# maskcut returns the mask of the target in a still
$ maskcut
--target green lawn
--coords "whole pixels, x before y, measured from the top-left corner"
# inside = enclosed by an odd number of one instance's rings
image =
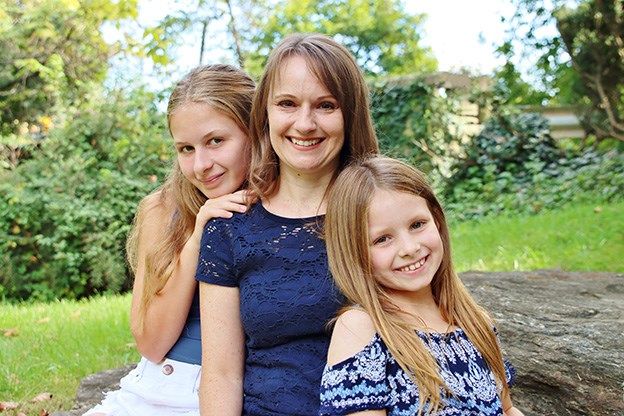
[[[81,379],[87,375],[108,368],[114,368],[139,359],[129,329],[130,295],[98,298],[78,302],[72,301],[62,301],[48,304],[18,305],[3,304],[0,309],[0,402],[19,402],[19,410],[29,415],[39,415],[40,408],[51,412],[70,408]],[[52,393],[52,400],[32,404],[31,399],[43,392]],[[8,411],[2,414],[16,415],[18,411]]]
[[[533,270],[538,269],[586,270],[624,272],[624,263],[622,259],[624,252],[624,202],[614,204],[588,205],[577,205],[550,212],[544,212],[538,215],[491,218],[481,222],[474,222],[451,225],[451,234],[454,264],[458,271],[476,270],[491,271]]]
[[[29,415],[38,415],[42,407],[50,412],[61,409],[69,409],[80,380],[87,375],[108,368],[114,368],[139,359],[129,329],[130,295],[97,298],[78,302],[64,301],[49,304],[17,305],[2,304],[0,308],[0,402],[19,402],[19,410]],[[600,211],[594,205],[578,205],[552,212],[545,212],[535,216],[524,216],[492,218],[482,221],[451,225],[454,261],[458,271],[476,270],[491,271],[502,271],[556,268],[567,270],[588,270],[624,272],[624,202],[614,204],[600,205]],[[51,401],[31,403],[31,399],[44,391],[53,394]],[[11,416],[17,415],[16,409],[2,413]]]

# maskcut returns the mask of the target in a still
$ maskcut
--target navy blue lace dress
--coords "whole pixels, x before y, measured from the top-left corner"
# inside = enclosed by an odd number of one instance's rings
[[[319,407],[319,389],[322,373],[326,360],[330,334],[326,329],[327,322],[334,317],[343,300],[334,285],[328,269],[325,245],[318,233],[323,217],[300,219],[283,218],[270,213],[259,202],[245,214],[237,214],[231,219],[214,219],[207,223],[202,239],[196,278],[200,281],[230,287],[240,287],[241,317],[246,337],[246,353],[244,388],[244,415],[272,416],[277,415],[315,415]]]
[[[376,334],[366,347],[355,355],[333,366],[326,366],[323,374],[321,386],[321,407],[318,415],[347,415],[358,411],[386,409],[388,416],[414,416],[418,414],[419,406],[419,389],[397,363],[378,334]],[[448,334],[417,332],[421,340],[433,354],[441,368],[441,377],[456,395],[444,401],[445,407],[432,415],[439,416],[490,416],[503,414],[501,401],[498,396],[494,378],[481,355],[460,328]],[[515,372],[509,363],[505,362],[508,384]]]

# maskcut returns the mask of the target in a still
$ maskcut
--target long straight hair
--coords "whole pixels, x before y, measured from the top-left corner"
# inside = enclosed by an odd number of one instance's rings
[[[398,363],[419,388],[420,414],[425,407],[434,412],[442,405],[441,391],[452,394],[440,376],[438,364],[417,335],[412,324],[406,322],[404,314],[393,302],[384,287],[377,282],[372,269],[369,239],[368,220],[370,205],[376,191],[380,189],[410,194],[424,198],[438,228],[444,250],[443,259],[431,282],[433,297],[445,320],[451,325],[460,327],[481,353],[495,377],[498,389],[507,392],[507,386],[501,350],[493,327],[495,323],[492,317],[474,301],[454,270],[451,259],[450,238],[444,212],[433,191],[422,174],[412,166],[395,159],[379,156],[357,160],[342,171],[336,180],[329,194],[325,225],[325,234],[330,270],[338,286],[351,305],[359,305],[369,314],[374,323],[376,330]]]
[[[208,198],[184,176],[176,157],[170,172],[164,184],[142,200],[137,211],[133,226],[126,243],[127,259],[133,273],[137,272],[137,256],[139,237],[145,215],[152,209],[158,206],[162,206],[171,213],[165,238],[150,247],[146,254],[142,296],[139,309],[139,329],[142,330],[147,307],[152,298],[162,290],[172,275],[183,248],[194,230],[196,215]],[[253,80],[243,71],[230,65],[216,64],[200,66],[192,70],[175,85],[169,100],[167,110],[167,126],[171,134],[170,124],[172,116],[190,104],[206,104],[233,120],[243,132],[248,133],[251,106],[255,87]]]
[[[277,190],[277,181],[279,174],[279,160],[270,143],[267,107],[272,89],[287,59],[294,56],[303,57],[306,61],[309,69],[337,100],[342,111],[344,119],[344,134],[345,142],[340,157],[339,172],[349,160],[367,154],[378,153],[378,144],[370,113],[369,92],[361,70],[349,51],[330,37],[322,34],[311,33],[309,34],[293,34],[285,37],[271,53],[258,86],[252,109],[250,127],[250,136],[252,151],[250,173],[250,187],[255,190],[260,197],[271,197]]]

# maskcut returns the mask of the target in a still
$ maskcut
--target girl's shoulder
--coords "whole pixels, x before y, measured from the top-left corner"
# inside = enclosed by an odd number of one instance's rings
[[[369,314],[360,308],[355,307],[347,310],[339,316],[334,326],[327,360],[328,365],[333,365],[355,355],[367,346],[375,335],[376,331],[373,321]]]

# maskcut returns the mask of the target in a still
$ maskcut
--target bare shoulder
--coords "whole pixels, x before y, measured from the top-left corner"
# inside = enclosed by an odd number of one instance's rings
[[[368,345],[375,334],[376,330],[372,319],[363,309],[349,309],[338,318],[334,327],[327,360],[329,365],[334,365],[358,353]]]

